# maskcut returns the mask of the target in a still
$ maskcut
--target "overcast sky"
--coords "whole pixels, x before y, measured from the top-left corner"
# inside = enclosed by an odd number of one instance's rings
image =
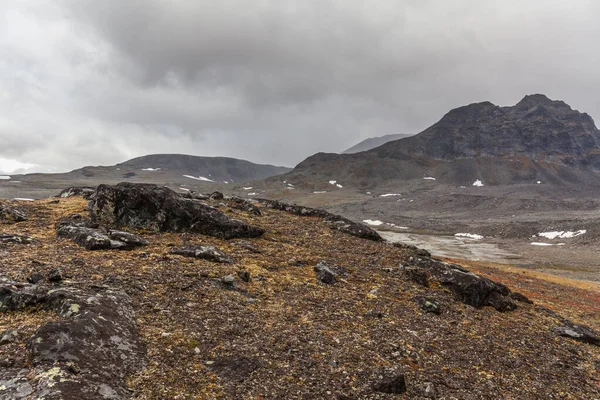
[[[418,133],[440,119],[449,109],[470,103],[488,100],[499,105],[515,105],[525,94],[544,93],[600,120],[600,22],[600,1],[591,0],[380,0],[374,1],[308,0],[0,0],[0,170],[9,173],[19,169],[64,171],[87,165],[108,165],[149,153],[181,153],[209,156],[232,156],[256,162],[292,166],[318,151],[339,152],[366,138],[394,133]]]

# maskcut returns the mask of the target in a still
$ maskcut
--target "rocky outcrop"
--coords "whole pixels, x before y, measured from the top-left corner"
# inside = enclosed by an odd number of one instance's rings
[[[172,254],[201,259],[205,259],[211,261],[221,263],[231,263],[232,259],[219,249],[213,246],[191,245],[171,249],[170,253]]]
[[[25,244],[29,244],[33,242],[33,238],[29,236],[23,235],[14,234],[0,233],[0,243],[6,243]]]
[[[70,187],[63,190],[59,193],[57,197],[66,198],[76,196],[80,196],[84,198],[89,200],[94,193],[96,188],[90,187]]]
[[[128,250],[137,247],[148,245],[149,241],[137,235],[127,232],[115,230],[108,230],[100,228],[97,224],[93,224],[80,215],[76,214],[69,217],[60,219],[57,225],[57,237],[70,239],[75,243],[87,250],[98,250],[113,249]]]
[[[251,237],[257,237],[265,233],[263,229],[230,218],[220,211],[200,201],[185,198],[167,188],[149,184],[121,183],[115,186],[101,185],[97,188],[89,207],[93,221],[109,227],[121,227],[125,226],[140,229],[151,229],[156,231],[187,232],[204,234],[225,239]]]
[[[126,376],[143,368],[145,349],[139,337],[134,314],[129,297],[121,291],[82,289],[68,287],[50,290],[41,286],[18,283],[4,280],[0,285],[0,311],[4,312],[25,309],[32,306],[42,306],[48,310],[54,310],[60,318],[56,321],[42,325],[26,343],[30,370],[19,368],[4,370],[0,375],[0,398],[73,399],[125,399],[131,395],[125,384]]]
[[[316,217],[323,218],[324,223],[328,224],[331,228],[357,237],[375,241],[382,241],[381,236],[373,229],[363,224],[355,222],[341,216],[333,214],[323,210],[301,206],[288,204],[277,200],[261,199],[256,199],[261,203],[272,209],[285,211],[295,215],[309,217]]]
[[[23,211],[4,205],[0,205],[0,221],[5,221],[11,223],[21,222],[27,220],[27,214]]]
[[[490,306],[501,312],[510,311],[518,308],[511,296],[511,292],[509,288],[502,284],[472,273],[457,265],[443,262],[432,258],[426,258],[420,258],[416,260],[416,266],[420,271],[413,270],[415,267],[408,268],[409,273],[406,274],[409,279],[417,282],[422,285],[432,279],[436,280],[442,285],[454,293],[458,300],[466,304],[476,307]]]

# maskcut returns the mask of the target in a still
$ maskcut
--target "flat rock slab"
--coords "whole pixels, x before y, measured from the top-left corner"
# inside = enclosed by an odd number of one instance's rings
[[[127,232],[116,230],[108,230],[96,227],[92,223],[79,215],[61,219],[57,224],[57,236],[63,238],[68,238],[80,246],[88,250],[95,250],[114,249],[125,250],[148,245],[149,241],[137,235]]]
[[[30,244],[33,242],[33,238],[28,236],[22,235],[12,234],[0,233],[0,243],[5,243],[26,244]]]
[[[149,184],[121,183],[115,186],[100,185],[93,196],[89,206],[91,216],[93,221],[109,227],[120,227],[125,226],[136,228],[151,229],[157,231],[182,232],[190,232],[204,234],[224,239],[252,237],[257,237],[265,233],[263,229],[230,218],[222,212],[197,200],[184,198],[168,188]]]
[[[18,222],[27,221],[27,214],[23,211],[11,207],[5,206],[0,206],[0,220],[14,223]]]
[[[170,253],[183,256],[201,259],[205,259],[211,261],[222,263],[231,263],[232,259],[221,250],[213,246],[191,245],[182,247],[176,248],[171,249]]]
[[[134,314],[129,297],[123,292],[104,290],[80,289],[69,287],[54,289],[33,285],[4,281],[0,286],[1,311],[22,310],[35,305],[56,311],[60,320],[42,325],[27,343],[27,355],[31,369],[24,380],[25,370],[3,371],[0,375],[0,398],[15,398],[56,399],[126,399],[131,395],[125,384],[126,376],[144,368],[145,348],[139,337]]]

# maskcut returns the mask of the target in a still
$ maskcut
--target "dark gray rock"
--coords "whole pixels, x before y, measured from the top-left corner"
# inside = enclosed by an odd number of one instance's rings
[[[48,281],[51,282],[59,282],[63,280],[62,272],[60,268],[55,268],[51,270],[48,275]]]
[[[570,325],[562,326],[553,328],[552,331],[556,334],[560,336],[571,338],[578,341],[598,346],[600,346],[600,339],[596,333],[592,329],[588,327],[583,325],[572,324]]]
[[[176,248],[171,249],[170,253],[187,257],[191,257],[201,259],[205,259],[211,261],[222,263],[231,263],[232,259],[219,249],[213,246],[191,245],[187,245],[187,246]]]
[[[20,335],[17,329],[9,329],[0,334],[0,346],[3,345],[15,342],[19,339]]]
[[[8,221],[13,223],[25,221],[27,220],[27,214],[23,211],[11,207],[5,206],[0,206],[0,220]]]
[[[27,282],[31,283],[32,284],[36,284],[44,280],[44,276],[42,274],[38,273],[33,273],[27,278]]]
[[[4,243],[25,244],[30,244],[33,242],[33,238],[29,236],[24,235],[12,234],[0,233],[0,243]]]
[[[22,398],[14,394],[27,392],[28,398],[61,399],[123,399],[131,397],[124,380],[126,376],[143,368],[145,349],[138,333],[131,301],[125,293],[115,291],[67,288],[51,290],[42,287],[5,281],[0,284],[1,311],[15,310],[37,305],[56,311],[62,319],[41,326],[27,342],[27,358],[32,369],[28,373],[31,379],[29,387],[23,386],[19,371],[1,372],[0,381],[9,383],[0,385],[0,398]]]
[[[132,248],[144,246],[148,245],[149,241],[142,237],[138,235],[127,232],[115,230],[109,230],[108,236],[111,240],[120,242],[125,244],[125,248]]]
[[[438,301],[434,299],[420,296],[415,298],[416,303],[421,307],[421,309],[427,313],[432,313],[438,315],[442,314],[441,313],[441,307]]]
[[[209,195],[209,198],[213,200],[223,200],[224,198],[224,197],[223,193],[219,192],[220,191],[215,191]]]
[[[251,281],[251,277],[249,272],[247,271],[238,271],[237,274],[240,279],[245,282],[249,282]]]
[[[437,398],[437,392],[436,388],[434,384],[430,382],[427,382],[419,386],[420,391],[422,396],[428,399],[436,400]]]
[[[378,375],[375,382],[371,386],[374,391],[383,393],[392,394],[400,394],[405,393],[407,389],[406,386],[405,375],[401,373],[394,369],[386,368]]]
[[[525,303],[530,304],[534,304],[534,302],[524,295],[520,293],[516,292],[511,292],[509,296],[514,300],[516,301]]]
[[[76,196],[80,196],[85,199],[89,200],[94,193],[96,188],[90,187],[70,187],[65,189],[59,193],[57,197],[66,198]]]
[[[429,275],[426,270],[419,268],[410,267],[402,270],[403,272],[409,280],[418,284],[425,287],[429,287]]]
[[[235,282],[235,277],[232,275],[226,275],[221,278],[221,283],[222,283],[227,286],[233,286]]]
[[[317,274],[317,279],[321,282],[326,284],[331,285],[337,282],[335,274],[329,266],[323,262],[321,262],[316,265],[314,269]]]
[[[248,241],[242,241],[244,240],[240,241],[234,242],[234,244],[249,251],[253,253],[261,253],[261,250],[257,248],[254,244]]]
[[[230,207],[248,212],[252,214],[257,216],[261,216],[262,214],[261,210],[254,204],[253,205],[253,201],[236,196],[226,196],[225,199]]]
[[[127,226],[135,228],[151,229],[157,231],[186,232],[200,233],[225,239],[262,236],[264,230],[230,218],[220,211],[199,201],[182,197],[168,188],[147,184],[121,183],[115,186],[101,185],[97,188],[89,207],[93,221],[111,227]]]

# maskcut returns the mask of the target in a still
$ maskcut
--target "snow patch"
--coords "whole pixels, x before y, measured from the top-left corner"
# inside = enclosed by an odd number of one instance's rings
[[[187,188],[180,187],[179,189],[183,191],[189,192],[191,190]]]
[[[456,233],[454,236],[458,238],[465,238],[475,240],[480,240],[484,238],[482,235],[467,233]]]
[[[160,168],[146,168],[142,169],[142,171],[158,171],[162,169]]]
[[[334,185],[338,182],[335,180],[331,180],[330,179],[329,184]]]
[[[189,175],[183,175],[184,177],[196,180],[203,181],[211,182],[215,182],[215,181],[208,178],[202,176],[196,177]]]
[[[28,198],[14,198],[14,200],[19,201],[25,201],[30,202],[34,201],[34,199]]]
[[[383,194],[378,197],[386,197],[401,196],[401,194],[391,193],[387,193],[389,194]]]
[[[336,185],[338,188],[342,188],[344,187],[340,184],[336,184]]]
[[[481,180],[477,179],[472,185],[473,186],[479,187],[483,187],[484,185]]]
[[[544,237],[548,239],[554,239],[558,238],[562,239],[567,238],[571,238],[585,234],[588,230],[579,230],[574,232],[572,231],[554,231],[538,233],[538,235],[536,236]]]
[[[366,223],[366,224],[374,226],[379,226],[383,224],[383,222],[378,220],[373,220],[367,219],[362,221]]]
[[[259,194],[255,192],[251,192],[253,193],[248,193],[248,196],[253,196]]]
[[[553,244],[540,242],[532,242],[531,245],[538,246],[553,246]]]
[[[436,178],[432,177],[423,177],[423,180],[434,180],[435,182]]]
[[[11,178],[10,176],[6,176],[0,175],[0,180],[10,180]]]
[[[541,181],[537,181],[537,184],[541,184],[542,182]]]
[[[325,191],[315,191],[312,193],[317,194],[328,193]]]
[[[253,187],[243,187],[243,190],[249,190],[253,189]]]

